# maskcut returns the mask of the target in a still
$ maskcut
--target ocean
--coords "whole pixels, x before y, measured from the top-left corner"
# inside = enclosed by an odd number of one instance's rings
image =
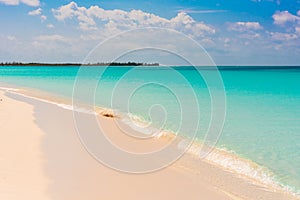
[[[192,131],[196,133],[196,141],[200,143],[204,141],[214,115],[223,116],[221,112],[226,111],[224,125],[219,137],[216,138],[216,148],[233,156],[221,156],[213,154],[208,157],[211,161],[229,169],[269,184],[277,184],[292,192],[299,193],[300,189],[300,68],[278,68],[274,67],[262,68],[258,67],[240,68],[235,67],[229,68],[222,68],[218,71],[222,78],[224,89],[211,81],[209,86],[206,81],[201,75],[203,73],[212,77],[216,74],[216,70],[196,69],[192,67],[112,67],[85,67],[86,71],[78,76],[79,67],[69,66],[0,66],[0,84],[9,85],[13,87],[46,92],[59,98],[72,99],[73,91],[77,92],[77,97],[79,102],[93,103],[97,106],[112,109],[121,113],[125,113],[140,122],[184,136],[188,137]],[[221,101],[225,100],[225,111],[221,104],[215,104],[211,102],[212,93]],[[74,90],[74,83],[80,83],[79,91]],[[90,99],[88,92],[92,92],[94,99]],[[226,95],[226,99],[223,99],[222,93]],[[198,154],[197,149],[192,152]],[[99,78],[99,73],[103,74]],[[242,160],[237,160],[238,156]]]

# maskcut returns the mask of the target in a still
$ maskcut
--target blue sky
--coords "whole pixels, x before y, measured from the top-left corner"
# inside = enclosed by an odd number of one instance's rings
[[[156,27],[174,29],[192,38],[204,47],[217,65],[300,65],[300,0],[179,0],[175,1],[167,0],[136,1],[128,0],[119,1],[111,0],[76,0],[72,1],[62,0],[0,0],[0,23],[1,27],[0,38],[0,62],[12,61],[33,62],[81,62],[96,44],[115,34],[136,28],[151,27]],[[134,42],[138,43],[144,39],[137,37]],[[181,45],[179,41],[176,45]],[[189,51],[188,47],[185,51]]]

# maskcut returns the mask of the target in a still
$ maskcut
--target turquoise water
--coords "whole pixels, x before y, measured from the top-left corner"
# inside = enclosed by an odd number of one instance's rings
[[[217,146],[233,152],[262,166],[274,176],[275,180],[296,190],[300,191],[300,87],[300,69],[271,69],[265,70],[257,70],[253,69],[243,70],[220,70],[224,82],[227,106],[226,107],[227,113],[222,134],[218,141]],[[191,68],[176,68],[176,70],[167,68],[151,68],[141,67],[137,68],[127,67],[110,67],[104,73],[95,89],[95,103],[100,106],[112,108],[124,112],[129,112],[147,121],[152,120],[152,124],[174,132],[179,131],[183,135],[190,131],[194,131],[195,121],[199,121],[200,126],[196,130],[198,140],[203,140],[209,125],[211,114],[211,107],[210,94],[207,86],[199,73]],[[67,98],[72,97],[73,86],[79,67],[26,67],[0,66],[0,82],[30,88],[42,90]],[[99,79],[97,72],[102,68],[90,67],[81,79],[86,89],[82,91],[82,101],[86,101],[85,94],[89,89],[94,89],[91,80]],[[188,128],[181,131],[180,127],[181,123],[185,124]],[[199,103],[199,113],[194,103],[195,98]],[[182,119],[182,107],[188,115]],[[174,78],[174,73],[178,74],[185,79]],[[221,88],[213,88],[214,92],[218,93]],[[206,73],[214,73],[207,70],[202,70]]]

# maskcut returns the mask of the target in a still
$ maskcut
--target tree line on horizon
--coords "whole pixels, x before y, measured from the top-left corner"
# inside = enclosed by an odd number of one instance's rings
[[[1,64],[0,62],[0,66],[159,66],[159,63],[151,63],[133,62],[107,62],[89,63],[49,63],[37,63],[31,62],[33,63],[14,62],[2,62]]]

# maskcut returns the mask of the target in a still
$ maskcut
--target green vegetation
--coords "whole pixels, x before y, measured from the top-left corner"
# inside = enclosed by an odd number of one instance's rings
[[[13,62],[7,62],[3,63],[4,62],[0,63],[0,66],[159,66],[159,63],[148,63],[130,62],[121,62],[103,63],[88,63],[84,64],[78,63],[31,63]]]

